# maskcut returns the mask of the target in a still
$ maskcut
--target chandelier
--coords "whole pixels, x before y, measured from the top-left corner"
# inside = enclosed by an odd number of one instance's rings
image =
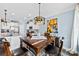
[[[34,18],[35,20],[35,24],[39,24],[37,23],[41,24],[41,23],[45,24],[45,18],[41,16],[40,15],[40,3],[38,3],[39,5],[39,15]]]

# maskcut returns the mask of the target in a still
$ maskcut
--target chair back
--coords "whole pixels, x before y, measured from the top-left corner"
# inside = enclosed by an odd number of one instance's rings
[[[59,48],[59,37],[56,37],[55,40],[55,46]]]
[[[12,52],[10,48],[10,43],[6,41],[3,43],[3,45],[4,55],[7,56],[11,56],[12,54]]]
[[[60,45],[58,55],[61,55],[61,51],[63,46],[63,42],[64,41],[60,40]]]

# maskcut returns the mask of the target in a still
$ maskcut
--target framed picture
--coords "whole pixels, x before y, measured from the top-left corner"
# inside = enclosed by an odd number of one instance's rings
[[[47,32],[52,33],[58,33],[58,29],[57,18],[53,18],[55,19],[50,19],[47,26]]]

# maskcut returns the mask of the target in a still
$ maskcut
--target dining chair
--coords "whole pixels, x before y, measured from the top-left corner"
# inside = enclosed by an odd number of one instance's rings
[[[55,38],[56,40],[55,41],[55,45],[48,45],[45,49],[46,54],[50,56],[60,56],[61,54],[62,49],[63,45],[63,40],[60,40],[59,42],[59,38]]]

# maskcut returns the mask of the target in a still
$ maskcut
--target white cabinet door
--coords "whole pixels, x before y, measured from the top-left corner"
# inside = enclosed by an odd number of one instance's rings
[[[10,42],[10,46],[12,50],[14,50],[20,47],[20,37],[18,36],[15,36],[11,37],[6,37],[6,39]]]

